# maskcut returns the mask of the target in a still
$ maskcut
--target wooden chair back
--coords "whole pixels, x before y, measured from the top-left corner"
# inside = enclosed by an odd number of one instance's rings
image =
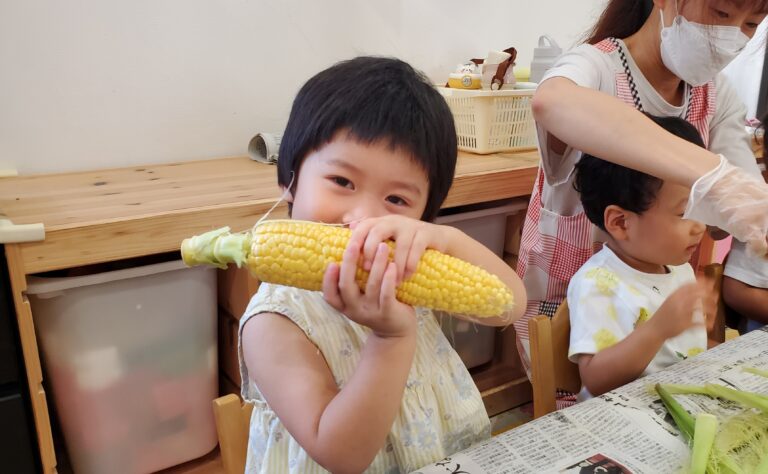
[[[717,312],[713,328],[709,331],[708,335],[709,339],[719,342],[724,342],[726,329],[725,306],[722,296],[723,264],[713,263],[708,265],[704,269],[704,275],[714,280],[714,290],[717,295]]]
[[[222,461],[226,474],[242,474],[245,468],[250,421],[253,405],[248,403],[242,403],[240,397],[235,394],[229,394],[213,400],[213,406],[220,450]]]
[[[577,364],[572,363],[568,358],[568,351],[570,340],[570,327],[568,303],[563,301],[552,318],[545,315],[540,315],[529,320],[529,336],[531,355],[531,382],[533,391],[534,419],[556,410],[556,390],[560,389],[574,393],[578,393],[581,389],[581,381]]]

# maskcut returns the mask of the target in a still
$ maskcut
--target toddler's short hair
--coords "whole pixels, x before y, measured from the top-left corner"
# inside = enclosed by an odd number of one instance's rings
[[[300,168],[307,155],[330,142],[338,131],[347,130],[352,138],[366,144],[383,141],[393,149],[405,150],[425,171],[429,181],[428,201],[421,219],[430,221],[435,218],[451,186],[457,160],[457,144],[454,120],[447,103],[425,76],[401,60],[382,57],[359,57],[340,62],[310,78],[296,95],[279,150],[278,167],[278,184],[288,187],[293,176],[297,182]]]
[[[573,185],[580,194],[582,205],[589,221],[605,231],[604,212],[609,205],[616,205],[626,210],[640,214],[646,211],[652,206],[663,183],[661,179],[649,175],[623,166],[606,161],[585,153],[576,165],[576,175]],[[654,122],[669,132],[688,141],[704,147],[704,143],[697,129],[687,121],[677,117],[657,117],[646,114]]]

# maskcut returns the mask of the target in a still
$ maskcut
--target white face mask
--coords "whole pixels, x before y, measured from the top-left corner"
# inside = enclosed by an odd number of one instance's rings
[[[660,9],[662,26],[661,33],[661,54],[664,65],[680,79],[694,86],[700,86],[712,79],[734,59],[745,47],[750,38],[737,27],[729,26],[706,25],[690,22],[678,13],[670,26],[665,28],[663,13]]]

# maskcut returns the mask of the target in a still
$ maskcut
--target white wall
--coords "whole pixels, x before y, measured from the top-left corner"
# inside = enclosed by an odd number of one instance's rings
[[[491,49],[518,48],[520,66],[528,66],[539,34],[550,33],[564,48],[572,45],[595,20],[605,0],[440,0],[356,1],[326,0],[0,0],[0,166],[13,166],[24,174],[66,171],[198,159],[245,154],[248,141],[256,131],[280,131],[285,124],[293,96],[305,79],[336,61],[360,54],[395,55],[423,70],[436,82],[442,82],[456,65],[472,57],[482,57]]]

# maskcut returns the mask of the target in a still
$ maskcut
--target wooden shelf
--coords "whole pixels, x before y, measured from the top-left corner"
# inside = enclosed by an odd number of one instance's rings
[[[16,224],[44,223],[46,234],[45,241],[19,244],[23,262],[23,271],[28,274],[177,250],[183,238],[214,228],[228,225],[236,231],[248,228],[278,201],[280,194],[276,181],[276,167],[256,162],[244,157],[238,157],[148,166],[62,174],[25,176],[0,179],[0,210]],[[529,195],[534,181],[539,159],[536,151],[510,154],[480,155],[460,153],[456,177],[444,207],[450,207]],[[286,217],[286,206],[280,205],[273,213],[273,217]]]

